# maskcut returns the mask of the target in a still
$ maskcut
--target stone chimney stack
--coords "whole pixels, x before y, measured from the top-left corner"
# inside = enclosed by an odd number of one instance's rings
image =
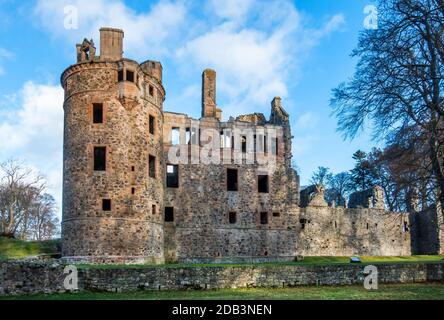
[[[209,117],[216,118],[216,88],[216,72],[211,69],[207,69],[203,71],[202,78],[202,117]]]
[[[122,59],[123,55],[123,43],[124,33],[122,30],[113,28],[100,28],[100,58],[103,59],[114,60],[118,60]]]

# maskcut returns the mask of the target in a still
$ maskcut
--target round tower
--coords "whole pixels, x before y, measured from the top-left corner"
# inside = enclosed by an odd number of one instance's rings
[[[160,263],[164,262],[163,245],[163,220],[162,216],[164,179],[164,162],[162,158],[163,104],[165,93],[162,83],[162,68],[160,62],[148,61],[140,65],[135,61],[123,58],[123,30],[102,27],[100,31],[101,56],[95,56],[94,42],[86,40],[77,46],[77,63],[67,68],[60,78],[65,92],[64,117],[62,255],[67,261],[76,262],[125,263]]]

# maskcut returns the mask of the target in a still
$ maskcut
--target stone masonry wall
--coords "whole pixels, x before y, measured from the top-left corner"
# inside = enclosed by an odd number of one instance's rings
[[[179,188],[165,188],[165,206],[174,207],[174,222],[166,223],[165,233],[171,238],[166,243],[165,251],[174,252],[170,257],[173,261],[192,262],[292,260],[296,254],[295,248],[297,236],[291,226],[297,225],[293,208],[297,208],[299,180],[296,174],[286,167],[284,161],[284,140],[279,136],[278,157],[271,171],[256,164],[234,164],[234,160],[227,164],[179,164]],[[164,136],[166,160],[173,146],[169,143],[171,127],[180,128],[182,140],[187,127],[191,126],[191,119],[184,115],[169,113],[165,113]],[[202,132],[207,128],[215,128],[218,135],[224,129],[242,128],[259,130],[265,127],[243,122],[220,123],[208,120],[200,123]],[[238,170],[238,191],[227,191],[227,180],[226,173],[228,168]],[[261,173],[269,175],[269,193],[258,193],[258,177]],[[236,223],[229,223],[229,212],[236,213]],[[260,217],[261,213],[267,213],[267,224],[261,224]],[[221,153],[228,152],[230,161],[232,151],[231,147],[222,149]],[[202,152],[199,146],[190,146],[189,150],[196,147],[198,152]],[[248,157],[248,151],[243,156]]]
[[[68,68],[62,75],[62,84],[65,90],[64,116],[64,173],[63,192],[62,253],[64,257],[72,261],[107,262],[163,262],[163,188],[164,184],[163,157],[161,146],[163,126],[162,104],[164,99],[164,91],[160,82],[142,70],[137,62],[125,59],[115,62],[99,60],[86,63],[79,63]],[[106,147],[106,171],[94,171],[94,150],[95,146]],[[93,106],[96,102],[103,105],[103,123],[93,123]],[[149,175],[149,156],[155,156],[155,178]],[[102,199],[111,199],[111,211],[102,210]],[[154,134],[149,131],[149,117],[154,117]],[[134,72],[133,81],[126,79],[126,71]],[[123,73],[125,78],[119,82],[118,75],[120,69]]]
[[[226,267],[139,267],[125,268],[119,267],[102,269],[91,267],[78,269],[79,290],[118,292],[148,290],[220,289],[225,288],[271,287],[275,288],[308,285],[364,285],[364,265],[358,264],[340,264],[325,266],[299,266],[295,265]],[[40,263],[19,262],[0,262],[0,295],[15,295],[64,292],[63,282],[66,275],[63,271],[65,266],[54,262]],[[407,263],[405,264],[378,264],[378,283],[444,282],[444,263],[431,263],[425,264]]]

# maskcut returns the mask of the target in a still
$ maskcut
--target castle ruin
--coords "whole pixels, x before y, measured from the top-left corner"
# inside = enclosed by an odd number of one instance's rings
[[[100,55],[96,56],[96,49],[91,39],[77,45],[77,63],[67,68],[60,77],[64,92],[63,212],[62,227],[62,256],[70,262],[115,263],[215,262],[234,262],[289,261],[300,255],[411,255],[420,245],[411,230],[412,221],[422,218],[410,213],[396,213],[384,211],[384,195],[377,189],[352,196],[350,208],[326,204],[321,186],[306,188],[300,193],[299,177],[291,165],[291,131],[289,117],[279,97],[272,99],[269,119],[260,113],[244,115],[224,121],[216,100],[216,71],[208,69],[203,71],[201,119],[194,119],[184,114],[164,111],[165,89],[162,83],[162,64],[151,60],[140,63],[123,57],[123,30],[103,27],[100,31]],[[439,240],[435,250],[441,251]]]

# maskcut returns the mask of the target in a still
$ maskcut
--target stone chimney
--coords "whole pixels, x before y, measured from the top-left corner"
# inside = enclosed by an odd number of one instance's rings
[[[217,112],[216,103],[216,72],[211,69],[207,69],[203,71],[202,78],[202,118],[208,117],[217,118],[217,113],[221,112]]]
[[[110,60],[118,60],[122,59],[123,55],[123,43],[124,33],[121,29],[107,28],[100,28],[100,58]]]

